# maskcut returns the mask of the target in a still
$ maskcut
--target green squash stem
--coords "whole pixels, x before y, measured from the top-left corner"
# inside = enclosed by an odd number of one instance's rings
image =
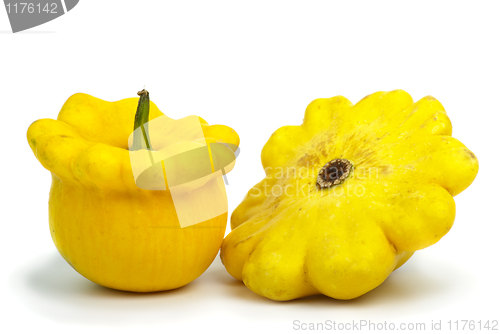
[[[151,150],[151,146],[149,140],[147,129],[143,125],[149,121],[149,113],[150,105],[149,92],[144,89],[136,93],[140,96],[138,105],[137,110],[135,115],[134,128],[133,145],[129,148],[133,151],[142,149],[146,149]],[[140,127],[142,132],[136,132],[134,131]]]

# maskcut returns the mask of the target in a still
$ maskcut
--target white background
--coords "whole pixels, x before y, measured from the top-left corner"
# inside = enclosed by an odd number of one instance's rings
[[[4,8],[0,8],[0,95],[2,164],[0,299],[2,333],[35,332],[50,328],[54,333],[134,331],[153,326],[158,334],[194,330],[225,333],[293,332],[293,321],[310,322],[369,320],[373,322],[425,322],[429,331],[431,321],[442,321],[443,332],[448,320],[499,320],[499,187],[500,37],[499,3],[494,1],[338,2],[254,1],[248,2],[84,0],[65,16],[22,33],[12,34]],[[226,124],[236,129],[241,138],[241,154],[227,188],[231,212],[247,191],[264,176],[260,163],[260,151],[272,132],[281,126],[301,123],[306,105],[315,98],[342,95],[354,102],[373,92],[403,88],[417,100],[431,94],[445,106],[454,126],[454,134],[478,156],[481,170],[472,186],[456,198],[457,216],[453,229],[437,244],[421,251],[377,289],[354,301],[338,301],[321,296],[289,302],[273,302],[255,294],[227,274],[218,256],[208,271],[190,285],[174,291],[143,295],[115,291],[98,286],[77,274],[57,253],[48,230],[47,208],[50,174],[36,161],[25,138],[28,126],[37,118],[55,118],[63,102],[75,92],[84,92],[109,101],[131,97],[146,84],[152,99],[169,117],[178,118],[193,114],[200,115],[212,124]]]

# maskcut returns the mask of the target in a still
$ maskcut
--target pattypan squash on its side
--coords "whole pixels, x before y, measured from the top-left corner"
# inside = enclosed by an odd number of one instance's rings
[[[436,243],[451,229],[455,216],[455,205],[453,197],[469,187],[478,172],[478,161],[475,155],[456,139],[451,137],[452,127],[444,108],[435,98],[427,96],[415,103],[406,91],[397,90],[389,92],[378,92],[366,97],[355,105],[342,96],[315,100],[307,107],[303,124],[299,126],[285,126],[276,131],[263,148],[261,159],[267,176],[251,189],[231,217],[232,232],[225,238],[221,251],[221,258],[228,272],[258,294],[274,300],[290,300],[314,294],[322,294],[338,299],[351,299],[362,295],[378,286],[396,269],[406,262],[414,252]]]

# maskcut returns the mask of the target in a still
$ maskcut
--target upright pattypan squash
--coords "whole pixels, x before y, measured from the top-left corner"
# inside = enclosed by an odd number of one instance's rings
[[[435,98],[428,96],[414,103],[411,96],[402,90],[378,92],[366,97],[354,105],[344,97],[339,96],[314,100],[306,109],[303,125],[297,126],[285,126],[275,131],[264,147],[261,156],[266,177],[251,189],[231,217],[232,230],[222,243],[221,258],[228,272],[258,294],[274,300],[289,300],[316,294],[322,294],[338,299],[351,299],[362,295],[380,285],[390,273],[406,262],[414,252],[436,243],[451,229],[455,216],[455,205],[453,197],[469,187],[478,172],[478,161],[475,155],[456,139],[451,137],[452,127],[444,108]]]
[[[149,108],[149,94],[143,89],[138,108],[138,98],[132,98],[109,102],[84,94],[75,94],[68,99],[60,111],[57,119],[40,119],[29,126],[27,137],[30,147],[42,166],[51,172],[52,178],[49,200],[49,223],[52,239],[63,258],[79,273],[95,283],[115,289],[139,292],[148,292],[173,289],[187,284],[202,274],[209,266],[217,255],[226,229],[227,211],[194,225],[183,227],[180,223],[179,211],[179,200],[174,204],[173,189],[164,178],[165,169],[161,170],[164,160],[151,166],[135,180],[132,162],[141,162],[141,159],[132,159],[132,154],[154,157],[172,151],[169,155],[211,143],[222,142],[236,149],[240,140],[235,131],[223,125],[209,125],[203,119],[193,116],[198,123],[201,139],[171,143],[172,131],[181,133],[186,130],[178,125],[182,120],[172,120],[162,113],[152,102]],[[201,198],[196,207],[197,212],[213,210],[213,201],[207,200],[215,196],[222,201],[227,201],[222,178],[205,178],[199,182],[193,179],[178,197]],[[161,118],[165,119],[171,127],[169,131],[150,133],[147,149],[141,147],[144,141],[134,134],[132,143],[130,135],[134,129],[142,128]],[[198,167],[189,165],[190,157],[173,161],[183,163],[183,174],[190,175]]]

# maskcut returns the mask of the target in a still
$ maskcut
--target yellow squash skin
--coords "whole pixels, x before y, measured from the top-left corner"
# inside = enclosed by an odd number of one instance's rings
[[[441,103],[429,95],[414,103],[410,95],[401,89],[389,92],[378,92],[366,97],[355,105],[342,96],[315,100],[307,107],[303,124],[299,126],[285,126],[275,131],[262,150],[262,163],[267,176],[251,189],[231,217],[232,230],[224,240],[221,251],[221,258],[228,272],[258,294],[274,300],[289,300],[316,294],[323,294],[336,299],[351,299],[362,295],[378,286],[396,269],[411,257],[414,252],[436,243],[451,229],[455,216],[455,205],[453,197],[468,187],[478,173],[478,159],[461,142],[451,136],[451,123]],[[344,182],[330,188],[318,188],[316,184],[319,170],[329,161],[340,158],[349,160],[355,168]]]
[[[42,119],[35,122],[29,127],[27,135],[28,141],[37,159],[52,175],[52,183],[49,200],[49,222],[52,239],[60,253],[73,268],[91,281],[110,288],[138,292],[151,292],[178,288],[194,280],[206,270],[216,256],[224,235],[227,221],[227,213],[195,225],[184,228],[180,228],[170,192],[138,189],[134,181],[128,150],[128,138],[134,128],[134,118],[139,98],[132,98],[114,102],[107,102],[85,94],[75,94],[69,98],[62,108],[57,119]],[[235,131],[223,125],[210,126],[201,118],[203,131],[208,143],[219,141],[239,145],[239,138]],[[151,102],[150,119],[164,115]],[[208,192],[204,186],[194,191]],[[203,205],[196,209],[203,210]]]

